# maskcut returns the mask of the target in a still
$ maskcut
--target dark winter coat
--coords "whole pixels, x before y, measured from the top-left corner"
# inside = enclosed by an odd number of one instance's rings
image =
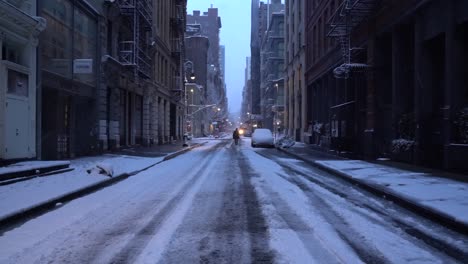
[[[236,129],[233,133],[233,139],[239,139],[239,131]]]

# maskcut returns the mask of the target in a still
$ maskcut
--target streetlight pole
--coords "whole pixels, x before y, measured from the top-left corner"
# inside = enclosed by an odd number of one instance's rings
[[[189,76],[191,83],[193,83],[195,79],[195,77],[193,67],[194,66],[192,61],[186,61],[184,64],[184,89],[185,115],[183,127],[184,131],[183,140],[183,147],[187,147],[188,146],[187,139],[188,135],[187,128],[187,120],[189,117],[188,101],[187,92],[187,83],[188,85],[187,78],[187,71],[190,66],[190,76]]]

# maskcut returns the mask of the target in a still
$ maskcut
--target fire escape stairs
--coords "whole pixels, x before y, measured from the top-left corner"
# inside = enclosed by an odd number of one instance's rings
[[[341,48],[344,63],[335,68],[333,72],[336,78],[348,78],[351,71],[355,71],[367,69],[370,66],[364,63],[352,62],[352,51],[358,48],[351,48],[351,31],[362,22],[370,17],[376,8],[380,1],[381,0],[344,0],[329,21],[330,29],[326,36],[336,38]]]
[[[152,0],[118,0],[117,2],[121,13],[129,22],[132,34],[125,37],[128,39],[119,42],[119,60],[123,65],[131,67],[134,72],[133,74],[136,82],[139,83],[140,79],[149,79],[151,76],[151,56],[150,39],[146,39],[153,34],[147,34],[152,32]]]

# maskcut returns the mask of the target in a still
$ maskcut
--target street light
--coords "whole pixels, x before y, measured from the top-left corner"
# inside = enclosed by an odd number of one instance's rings
[[[193,83],[194,82],[196,78],[194,72],[194,68],[193,70],[194,65],[192,61],[186,61],[184,64],[184,93],[185,111],[185,116],[183,128],[184,129],[183,142],[183,147],[187,147],[188,146],[187,139],[188,135],[187,126],[187,120],[189,116],[188,110],[187,85],[187,72],[190,68],[190,73],[189,78],[191,83]],[[192,90],[192,102],[193,100],[193,88]]]

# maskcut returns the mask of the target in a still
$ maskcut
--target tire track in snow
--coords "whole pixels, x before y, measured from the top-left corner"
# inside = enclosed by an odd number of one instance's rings
[[[209,168],[208,163],[212,162],[211,157],[207,155],[197,171],[193,171],[190,176],[193,177],[181,187],[177,195],[168,201],[166,203],[153,217],[153,219],[149,222],[135,234],[134,238],[130,240],[124,248],[117,255],[113,257],[110,263],[134,263],[137,258],[144,250],[146,246],[154,237],[158,232],[164,222],[169,216],[171,213],[177,209],[177,205],[183,200],[190,189],[194,188],[196,182],[200,180],[198,176],[203,174]],[[209,151],[214,152],[221,148],[222,142]]]
[[[247,229],[249,233],[251,244],[251,263],[274,263],[275,255],[269,245],[269,239],[268,226],[261,207],[255,188],[251,182],[252,177],[260,177],[253,171],[255,171],[250,165],[247,158],[238,150],[236,159],[241,170],[242,181],[241,186],[244,197],[243,196],[246,211],[247,221]]]
[[[286,180],[299,187],[306,195],[309,199],[311,204],[322,209],[320,211],[323,217],[331,224],[338,234],[357,254],[365,263],[374,264],[372,263],[379,264],[391,263],[373,244],[365,240],[361,239],[359,241],[355,241],[362,236],[359,233],[350,227],[344,219],[338,214],[332,210],[322,198],[315,194],[313,190],[302,182],[296,179],[282,177]]]
[[[393,213],[389,211],[385,204],[367,199],[365,199],[368,203],[362,201],[362,199],[355,197],[348,192],[344,192],[342,188],[337,187],[335,182],[327,182],[329,178],[319,179],[294,168],[285,162],[277,160],[274,160],[287,171],[302,177],[307,181],[317,185],[330,192],[346,200],[357,207],[371,211],[382,218],[375,217],[355,208],[348,208],[353,212],[363,217],[376,224],[389,228],[399,227],[403,231],[409,235],[408,239],[412,240],[416,244],[424,244],[437,250],[456,260],[463,262],[468,257],[468,252],[466,249],[445,241],[442,238],[433,236],[437,234],[432,227],[425,231],[421,229],[413,222],[408,222],[403,218],[399,218]],[[301,188],[298,184],[299,180],[285,177],[281,174],[280,176]],[[357,187],[350,185],[357,192],[356,195],[367,197],[361,194],[362,190]],[[346,242],[356,238],[352,236],[350,237],[341,234],[342,237]],[[314,173],[315,176],[323,178],[321,174]],[[341,183],[342,179],[336,179]],[[261,155],[266,157],[266,155],[262,153]],[[438,254],[436,251],[432,254]],[[267,157],[271,159],[273,157]],[[301,182],[300,184],[305,185]],[[309,186],[308,188],[312,191]]]
[[[250,259],[249,240],[249,236],[247,228],[247,221],[246,208],[243,197],[241,173],[237,163],[233,162],[238,156],[238,150],[235,145],[231,144],[227,144],[226,150],[227,156],[222,164],[226,164],[222,174],[225,179],[223,189],[221,208],[216,217],[215,224],[211,229],[212,233],[206,236],[199,241],[200,263],[248,263]]]
[[[333,210],[329,208],[328,204],[309,187],[298,178],[290,177],[277,173],[278,176],[282,178],[301,189],[308,198],[311,204],[312,204],[319,209],[322,215],[331,226],[335,229],[337,233],[356,253],[365,263],[374,264],[372,263],[380,264],[391,263],[374,245],[363,239],[356,241],[357,238],[361,237],[359,233],[350,227],[342,217]],[[280,197],[277,198],[275,207],[278,206],[284,209],[285,212],[278,211],[285,221],[293,223],[288,216],[288,207],[286,202],[282,201]],[[304,173],[295,170],[281,161],[275,160],[275,162],[286,170],[299,175],[305,177]],[[272,157],[267,157],[265,153],[256,152],[260,155],[268,159]],[[273,191],[269,193],[274,199]]]

